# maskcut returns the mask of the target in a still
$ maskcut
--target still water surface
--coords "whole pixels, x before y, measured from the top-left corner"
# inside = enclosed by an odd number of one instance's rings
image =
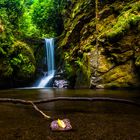
[[[39,106],[45,113],[54,117],[62,119],[65,118],[69,118],[73,126],[73,130],[68,132],[52,132],[50,129],[50,123],[52,122],[45,119],[29,105],[11,104],[10,103],[4,104],[0,103],[0,140],[102,140],[140,140],[140,108],[130,105],[116,103],[100,102],[87,102],[61,101],[57,101],[59,102],[46,103]],[[98,90],[80,89],[76,90],[58,89],[15,89],[11,90],[0,90],[0,98],[18,98],[28,100],[35,100],[47,98],[58,97],[62,96],[69,97],[108,97],[128,99],[133,100],[140,103],[140,94],[138,90]]]

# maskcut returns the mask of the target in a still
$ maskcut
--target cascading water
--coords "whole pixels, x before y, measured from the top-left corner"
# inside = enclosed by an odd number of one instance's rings
[[[45,62],[44,62],[47,66],[48,70],[47,72],[43,72],[44,74],[44,76],[38,81],[37,86],[38,87],[40,88],[47,87],[50,82],[53,78],[55,74],[54,63],[54,40],[53,38],[47,39],[46,37],[45,42],[45,49],[46,53],[45,58]]]

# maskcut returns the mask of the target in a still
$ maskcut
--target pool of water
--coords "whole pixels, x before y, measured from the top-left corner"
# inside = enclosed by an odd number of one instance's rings
[[[130,105],[118,103],[110,102],[86,102],[82,101],[78,102],[72,101],[56,101],[58,102],[45,103],[37,106],[47,114],[55,118],[61,118],[59,119],[68,118],[71,122],[74,130],[67,132],[51,132],[50,125],[51,121],[45,119],[29,105],[14,104],[8,103],[0,103],[0,140],[102,140],[140,140],[140,108]],[[0,90],[0,98],[18,98],[28,100],[34,100],[50,98],[57,97],[109,97],[126,99],[133,100],[140,103],[140,95],[138,90],[98,90],[80,89],[76,90],[60,89],[14,89],[10,90]]]

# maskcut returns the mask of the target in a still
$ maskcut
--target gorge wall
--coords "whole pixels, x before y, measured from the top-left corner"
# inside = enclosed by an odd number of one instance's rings
[[[95,0],[89,0],[88,1],[82,0],[70,0],[66,8],[62,13],[64,22],[64,30],[62,34],[58,37],[57,42],[57,59],[59,59],[58,66],[62,65],[61,66],[64,70],[67,78],[70,82],[71,87],[86,88],[113,88],[138,87],[140,84],[140,0],[123,0],[125,1],[117,0],[98,0],[98,9],[95,8]],[[97,23],[96,20],[96,15],[97,17]]]

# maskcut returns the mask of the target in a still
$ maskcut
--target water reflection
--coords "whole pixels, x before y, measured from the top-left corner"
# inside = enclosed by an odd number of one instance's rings
[[[0,140],[13,140],[17,139],[24,140],[22,139],[33,140],[69,140],[86,140],[84,139],[91,140],[95,139],[98,140],[103,139],[109,140],[118,139],[127,140],[140,139],[140,108],[131,105],[127,105],[115,103],[105,102],[93,102],[95,103],[87,102],[77,102],[69,101],[71,102],[63,101],[55,102],[38,105],[40,109],[48,115],[57,118],[68,118],[71,122],[74,130],[66,133],[55,133],[50,130],[50,121],[45,119],[37,112],[30,106],[10,104],[0,104]],[[60,89],[53,89],[20,89],[4,90],[0,90],[0,98],[16,98],[28,100],[34,100],[64,96],[67,97],[94,97],[101,96],[117,98],[121,98],[133,100],[140,102],[140,95],[138,90],[96,90],[80,89],[76,90]]]
[[[39,97],[39,99],[43,99],[54,98],[55,97],[55,93],[54,90],[50,89],[40,89],[39,92],[40,92]],[[53,102],[49,102],[51,103],[44,104],[43,107],[45,107],[47,109],[53,109],[55,105],[55,103]]]

